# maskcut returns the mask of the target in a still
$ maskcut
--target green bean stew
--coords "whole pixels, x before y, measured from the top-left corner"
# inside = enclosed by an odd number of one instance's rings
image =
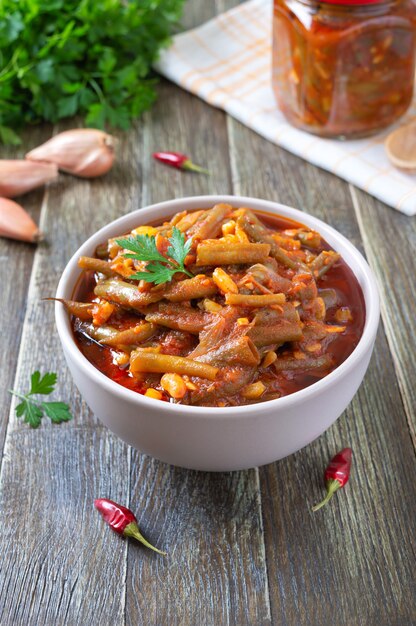
[[[72,318],[75,337],[81,351],[101,372],[123,386],[154,399],[190,405],[220,407],[242,405],[272,400],[307,387],[331,372],[351,354],[360,339],[364,327],[365,307],[362,292],[355,276],[340,256],[314,230],[285,218],[219,203],[210,209],[179,213],[160,225],[139,226],[122,239],[111,239],[97,247],[95,258],[83,257],[78,261],[83,273],[72,301],[63,301]],[[145,259],[130,252],[140,244],[146,248]]]

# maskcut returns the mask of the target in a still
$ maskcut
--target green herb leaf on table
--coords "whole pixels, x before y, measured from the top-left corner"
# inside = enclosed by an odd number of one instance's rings
[[[185,240],[184,234],[177,228],[173,227],[172,234],[168,240],[169,245],[167,251],[167,257],[164,257],[157,248],[155,236],[141,235],[131,236],[126,238],[116,239],[117,244],[125,249],[130,250],[133,254],[125,254],[124,257],[146,262],[150,262],[146,267],[146,271],[139,271],[128,278],[135,280],[141,280],[158,285],[166,282],[170,282],[175,274],[180,272],[192,277],[194,276],[184,267],[185,259],[191,248],[192,244],[192,239]]]
[[[95,0],[70,0],[50,2],[45,11],[45,3],[40,0],[31,0],[27,5],[21,0],[1,0],[0,5],[0,39],[1,61],[0,84],[0,142],[16,144],[21,140],[15,131],[25,125],[44,120],[54,123],[63,118],[77,114],[83,115],[87,125],[102,128],[109,126],[127,129],[134,118],[150,107],[156,97],[155,79],[151,74],[151,68],[161,49],[169,44],[171,35],[180,18],[184,0],[131,0],[124,2],[109,0],[102,2]]]
[[[53,423],[59,423],[69,421],[72,417],[69,406],[62,402],[38,402],[31,397],[34,395],[50,395],[54,390],[57,380],[57,374],[50,372],[46,372],[42,377],[39,371],[35,371],[31,376],[31,386],[29,392],[24,395],[13,390],[9,390],[9,392],[22,400],[15,408],[15,413],[18,418],[23,418],[25,423],[27,423],[33,428],[38,428],[45,413],[50,418]]]
[[[31,388],[29,394],[41,394],[48,395],[53,392],[55,386],[57,381],[57,377],[56,373],[46,373],[42,378],[39,371],[35,371],[31,376]]]
[[[47,415],[53,423],[59,423],[68,421],[72,419],[72,416],[68,405],[62,402],[42,402],[42,407]]]
[[[32,428],[36,428],[40,425],[43,414],[42,410],[40,409],[38,405],[27,399],[26,398],[23,402],[16,406],[16,413],[17,417],[24,417],[24,422],[29,424]]]

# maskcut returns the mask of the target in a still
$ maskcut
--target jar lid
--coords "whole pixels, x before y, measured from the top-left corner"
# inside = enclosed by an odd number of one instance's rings
[[[347,5],[354,5],[356,6],[361,5],[380,4],[386,1],[387,0],[320,0],[321,2],[326,4]]]

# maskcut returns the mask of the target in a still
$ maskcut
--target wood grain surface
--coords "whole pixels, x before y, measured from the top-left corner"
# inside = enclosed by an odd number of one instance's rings
[[[22,197],[21,202],[41,224],[48,242],[37,247],[0,239],[0,268],[3,291],[0,363],[0,441],[3,451],[0,473],[0,626],[111,626],[245,626],[411,626],[416,623],[415,528],[416,501],[415,332],[416,221],[403,216],[346,183],[271,144],[221,112],[162,79],[157,104],[127,133],[120,133],[117,164],[106,177],[88,182],[63,175],[51,187]],[[105,429],[83,402],[67,370],[54,325],[53,306],[40,300],[54,293],[63,268],[78,246],[91,234],[112,219],[147,204],[171,198],[208,193],[233,193],[260,197],[296,206],[322,219],[341,231],[366,255],[378,279],[382,302],[382,320],[373,358],[363,385],[342,417],[318,440],[285,460],[254,470],[213,475],[170,467],[131,449]],[[58,427],[46,422],[36,431],[16,419],[8,388],[26,389],[34,369],[58,371],[59,379],[56,397],[70,404],[76,419]],[[91,503],[102,495],[119,501],[137,511],[143,534],[170,554],[165,559],[107,530]],[[322,476],[327,459],[347,444],[355,450],[352,480],[327,508],[312,515],[311,506],[324,495]],[[183,150],[212,171],[210,177],[182,173],[153,162],[151,152],[158,149]],[[238,3],[234,0],[194,1],[188,3],[183,27],[193,26]],[[45,126],[31,130],[25,137],[26,149],[48,138],[53,130]],[[25,153],[15,149],[2,151],[2,158]]]

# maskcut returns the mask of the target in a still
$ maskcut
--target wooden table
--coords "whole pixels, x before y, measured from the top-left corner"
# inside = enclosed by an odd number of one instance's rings
[[[48,242],[37,247],[0,239],[2,306],[0,367],[1,403],[0,444],[3,450],[0,480],[1,520],[0,625],[5,626],[71,625],[218,626],[228,625],[409,626],[416,623],[415,589],[416,438],[415,331],[416,221],[399,214],[341,180],[272,145],[226,115],[167,82],[161,80],[157,104],[126,134],[121,134],[118,163],[107,177],[89,182],[62,175],[57,184],[26,196],[20,201],[41,224]],[[170,198],[207,193],[242,194],[274,200],[300,208],[330,223],[348,237],[367,257],[379,281],[383,314],[375,351],[363,385],[343,416],[317,441],[283,461],[253,470],[222,474],[203,473],[167,466],[128,447],[100,424],[82,400],[69,375],[55,329],[53,307],[39,299],[53,295],[61,273],[71,255],[88,236],[114,218],[145,205]],[[75,420],[55,427],[45,419],[36,431],[16,419],[7,388],[26,389],[33,370],[58,371],[59,381],[55,397],[71,404]],[[93,507],[94,497],[111,497],[136,511],[146,536],[170,553],[165,560],[131,542],[124,542],[107,528]],[[323,496],[322,473],[328,458],[347,444],[355,451],[351,482],[326,509],[312,515],[311,506]],[[180,173],[152,161],[151,154],[155,149],[183,150],[213,171],[211,177]],[[2,150],[2,157],[19,156],[49,137],[53,128],[44,126],[27,132],[22,150]],[[214,3],[193,0],[186,13],[185,26],[201,23],[215,12]],[[218,2],[218,11],[234,3]]]

